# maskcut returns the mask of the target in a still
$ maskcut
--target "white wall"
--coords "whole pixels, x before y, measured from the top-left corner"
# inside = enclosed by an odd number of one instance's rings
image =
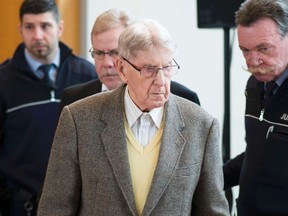
[[[178,45],[178,52],[175,58],[182,68],[173,79],[185,85],[198,93],[202,107],[218,119],[222,130],[224,107],[224,29],[201,29],[197,28],[197,5],[196,0],[183,0],[179,1],[171,0],[104,0],[86,0],[86,8],[84,8],[87,28],[86,33],[87,37],[86,50],[87,55],[90,47],[90,33],[95,19],[99,14],[108,9],[116,7],[127,9],[138,18],[152,18],[157,20],[164,26],[165,26],[175,39]],[[244,131],[244,119],[245,99],[244,94],[245,84],[249,74],[241,69],[245,63],[241,53],[238,47],[237,36],[232,45],[233,49],[232,53],[231,80],[230,84],[231,88],[231,155],[232,157],[245,150]],[[233,30],[231,30],[230,39],[233,40]]]

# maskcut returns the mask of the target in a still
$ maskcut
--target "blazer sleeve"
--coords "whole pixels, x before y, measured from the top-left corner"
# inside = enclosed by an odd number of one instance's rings
[[[219,124],[217,120],[213,119],[209,132],[207,135],[207,140],[203,157],[203,161],[200,178],[194,194],[193,202],[192,215],[196,215],[223,216],[229,216],[228,204],[223,188],[223,181],[222,162],[219,147]]]
[[[46,176],[42,193],[37,214],[38,216],[55,215],[59,216],[70,215],[76,215],[80,196],[80,174],[77,155],[77,131],[71,114],[68,107],[64,107],[63,111],[61,115],[51,150]]]

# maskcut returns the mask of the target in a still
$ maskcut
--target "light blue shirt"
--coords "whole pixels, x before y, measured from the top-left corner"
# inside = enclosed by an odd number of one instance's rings
[[[277,85],[280,86],[282,85],[284,81],[288,78],[288,70],[287,70],[279,77],[280,78],[276,80]]]
[[[30,67],[36,76],[40,78],[41,80],[44,76],[44,75],[42,71],[37,69],[42,65],[42,63],[37,61],[32,58],[27,50],[26,48],[24,53],[25,55],[25,57]],[[53,65],[49,71],[49,76],[51,80],[55,83],[56,82],[56,78],[59,66],[60,66],[60,48],[59,51],[51,63]]]

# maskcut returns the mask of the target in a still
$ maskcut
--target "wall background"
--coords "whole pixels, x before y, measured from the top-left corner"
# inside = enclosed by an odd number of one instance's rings
[[[22,0],[11,0],[13,1],[0,0],[0,24],[1,28],[0,39],[0,63],[2,62],[12,55],[19,42],[21,41],[21,38],[18,32],[19,16],[19,8],[22,2]]]

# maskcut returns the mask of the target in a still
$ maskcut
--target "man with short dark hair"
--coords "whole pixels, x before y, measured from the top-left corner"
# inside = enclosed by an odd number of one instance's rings
[[[44,179],[52,141],[58,119],[60,97],[64,88],[69,86],[88,81],[97,77],[94,65],[87,61],[74,55],[71,49],[58,40],[62,33],[64,24],[60,17],[57,6],[53,0],[24,0],[20,8],[20,26],[19,28],[23,41],[17,48],[12,58],[5,62],[0,68],[0,176],[1,180],[0,187],[0,211],[3,216],[19,216],[36,215],[37,201]]]

